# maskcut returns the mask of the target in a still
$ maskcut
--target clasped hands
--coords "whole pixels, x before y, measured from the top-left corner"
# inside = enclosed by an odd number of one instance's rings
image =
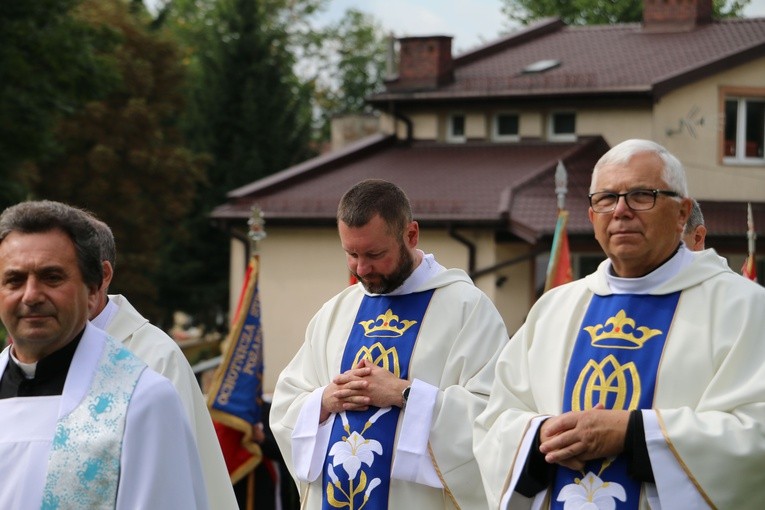
[[[617,455],[623,451],[630,411],[618,410],[605,410],[602,404],[598,404],[590,410],[569,412],[548,419],[541,425],[539,451],[545,455],[545,462],[552,464],[558,464],[571,469],[579,471],[583,469],[587,461],[600,458],[605,458]]]
[[[331,413],[338,413],[344,411],[364,411],[370,406],[382,407],[402,406],[402,391],[411,384],[406,380],[398,378],[388,370],[378,366],[366,359],[362,359],[354,368],[336,376],[323,392],[320,422],[325,421]]]

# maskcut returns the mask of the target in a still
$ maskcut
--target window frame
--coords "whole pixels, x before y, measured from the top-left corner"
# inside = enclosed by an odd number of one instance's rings
[[[561,110],[549,113],[547,124],[548,140],[553,141],[569,142],[577,140],[576,127],[576,112],[572,110]],[[572,133],[559,133],[555,131],[555,117],[559,115],[572,115],[574,122],[574,129]]]
[[[719,93],[719,102],[718,113],[720,121],[718,133],[718,160],[720,164],[731,166],[762,166],[765,162],[765,150],[762,157],[752,157],[746,155],[746,105],[748,101],[765,102],[765,88],[741,87],[721,87]],[[726,139],[725,129],[726,125],[726,105],[728,101],[737,101],[737,109],[736,138],[735,142],[736,154],[729,155],[729,143]],[[763,126],[763,139],[760,143],[765,149],[765,126]]]
[[[514,111],[502,111],[494,113],[492,117],[491,134],[492,140],[504,142],[508,141],[515,142],[520,141],[520,122],[521,118],[519,113]],[[514,116],[517,121],[517,130],[516,134],[507,135],[499,133],[499,118],[502,116]]]
[[[467,115],[463,112],[453,112],[448,114],[446,125],[446,141],[450,143],[465,143],[467,139],[466,135],[467,125]],[[462,128],[463,133],[460,135],[454,135],[454,120],[461,116],[463,125]]]

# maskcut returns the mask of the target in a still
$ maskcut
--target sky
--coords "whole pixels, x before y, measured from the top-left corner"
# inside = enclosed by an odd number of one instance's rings
[[[509,27],[506,17],[501,13],[502,2],[498,0],[330,0],[328,10],[321,16],[328,20],[338,20],[346,10],[352,7],[371,14],[388,32],[392,31],[395,37],[437,35],[453,36],[453,52],[459,54],[488,42],[501,36],[502,30],[507,31]]]
[[[410,36],[447,35],[453,36],[453,52],[457,54],[473,49],[501,36],[511,30],[506,16],[501,13],[502,0],[330,0],[328,10],[321,15],[328,20],[338,20],[347,9],[353,7],[373,15],[388,32],[392,31],[396,37]],[[752,0],[745,11],[745,17],[765,17],[765,0]]]

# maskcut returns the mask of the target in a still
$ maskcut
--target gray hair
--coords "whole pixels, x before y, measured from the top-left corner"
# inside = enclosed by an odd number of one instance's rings
[[[78,266],[85,284],[89,287],[100,287],[103,279],[103,270],[101,260],[101,250],[96,237],[96,232],[87,212],[60,202],[44,200],[40,201],[27,201],[6,208],[0,216],[0,244],[11,232],[18,232],[26,234],[44,233],[59,229],[70,238],[74,246],[77,258]]]
[[[92,215],[90,218],[95,229],[96,237],[100,250],[102,261],[108,261],[114,270],[116,264],[116,245],[113,233],[110,227],[104,222]]]
[[[697,226],[705,224],[703,214],[698,203],[695,199],[691,198],[692,204],[689,217],[686,223],[684,230],[684,235],[690,234],[695,230]]]
[[[338,208],[337,219],[353,229],[366,225],[375,215],[379,215],[385,222],[391,234],[398,236],[403,236],[405,228],[412,220],[412,212],[410,203],[404,191],[394,184],[387,181],[376,179],[370,179],[359,182],[343,195]]]
[[[652,153],[658,156],[663,162],[662,178],[666,183],[669,189],[676,192],[682,197],[688,197],[686,176],[682,163],[664,147],[650,140],[634,139],[629,139],[618,144],[605,153],[594,166],[590,189],[591,193],[597,191],[593,187],[600,170],[605,166],[618,164],[622,165],[627,164],[632,157],[641,153]]]

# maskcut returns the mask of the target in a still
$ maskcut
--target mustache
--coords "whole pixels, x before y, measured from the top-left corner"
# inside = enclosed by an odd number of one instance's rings
[[[16,316],[19,318],[24,318],[46,316],[52,316],[56,314],[56,310],[47,304],[33,305],[31,306],[22,304],[17,311]]]

